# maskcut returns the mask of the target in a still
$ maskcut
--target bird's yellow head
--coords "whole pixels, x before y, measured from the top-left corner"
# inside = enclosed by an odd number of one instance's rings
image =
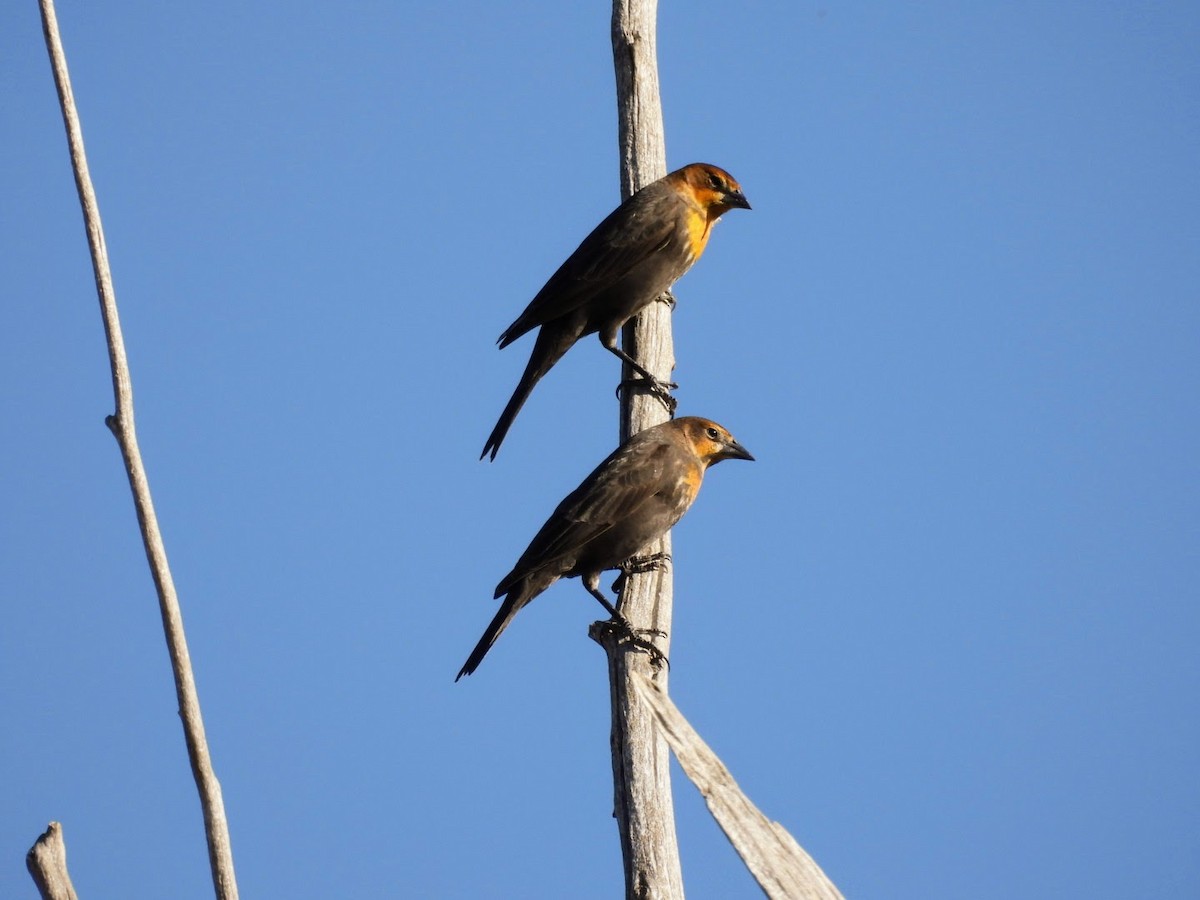
[[[740,459],[753,461],[754,457],[722,426],[710,420],[700,417],[683,417],[672,422],[683,434],[701,462],[706,468],[725,459]]]
[[[696,203],[707,212],[707,217],[711,222],[728,210],[734,208],[751,209],[750,205],[743,193],[739,184],[728,172],[714,165],[702,163],[692,163],[674,172],[669,177],[676,179],[677,184],[688,191]]]

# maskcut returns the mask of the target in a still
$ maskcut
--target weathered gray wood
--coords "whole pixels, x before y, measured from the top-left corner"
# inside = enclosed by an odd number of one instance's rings
[[[137,441],[131,381],[98,206],[89,173],[81,128],[52,0],[40,0],[43,28],[61,106],[78,193],[81,202],[108,347],[116,411],[105,419],[119,445],[133,497],[142,538],[156,589],[173,672],[188,754],[202,805],[210,863],[216,894],[222,900],[235,900],[238,896],[229,834],[220,787],[212,767],[179,606]]]
[[[774,900],[843,900],[842,896],[816,863],[781,825],[766,818],[741,790],[728,770],[681,714],[662,687],[643,677],[635,677],[635,687],[641,697],[653,710],[655,718],[685,773],[700,791],[714,817],[766,895]]]
[[[667,670],[654,668],[647,654],[601,638],[608,655],[613,718],[611,735],[614,778],[614,814],[618,821],[626,878],[626,897],[632,900],[682,900],[684,893],[675,830],[667,745],[656,732],[649,709],[633,688],[634,675],[667,681]],[[656,55],[656,0],[614,0],[611,26],[617,94],[621,189],[623,198],[667,173]],[[624,349],[661,380],[669,381],[674,364],[669,306],[655,302],[623,330]],[[671,632],[672,578],[668,568],[626,578],[620,610],[635,627]],[[642,392],[626,392],[622,397],[620,440],[670,418],[660,400]],[[670,534],[645,552],[671,552]],[[669,656],[669,636],[654,641]],[[632,374],[623,365],[622,379]]]
[[[78,900],[67,869],[65,842],[63,838],[61,826],[58,822],[51,822],[46,830],[35,842],[26,855],[26,864],[43,900]]]

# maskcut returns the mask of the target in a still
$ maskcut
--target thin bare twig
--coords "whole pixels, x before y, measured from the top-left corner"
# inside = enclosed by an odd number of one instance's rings
[[[229,833],[219,784],[212,768],[178,602],[136,437],[132,389],[98,205],[89,174],[82,133],[52,0],[39,0],[44,32],[63,115],[76,184],[82,208],[109,353],[116,411],[104,420],[118,442],[128,476],[147,557],[156,589],[170,656],[190,763],[200,796],[204,816],[209,856],[216,895],[221,900],[234,900],[238,897]]]

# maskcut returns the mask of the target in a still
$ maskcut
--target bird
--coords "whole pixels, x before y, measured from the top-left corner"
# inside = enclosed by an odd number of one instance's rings
[[[618,626],[632,635],[632,630],[598,586],[604,570],[619,569],[679,521],[695,500],[707,468],[725,459],[755,459],[723,426],[705,418],[690,416],[666,421],[638,432],[611,454],[558,505],[511,570],[497,585],[493,599],[506,598],[454,681],[472,673],[517,613],[561,578],[580,577],[586,590],[604,606]]]
[[[726,171],[711,164],[693,163],[678,169],[636,191],[597,226],[555,272],[519,316],[496,340],[501,350],[535,328],[539,330],[527,367],[482,450],[480,460],[489,455],[493,461],[515,418],[540,378],[582,337],[597,332],[602,345],[629,365],[641,378],[637,381],[657,394],[674,411],[668,383],[660,381],[618,346],[622,326],[672,286],[702,255],[716,221],[731,208],[751,208],[737,181]]]

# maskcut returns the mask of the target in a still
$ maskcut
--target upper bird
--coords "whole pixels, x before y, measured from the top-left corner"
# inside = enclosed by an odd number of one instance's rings
[[[533,329],[540,328],[528,365],[483,449],[480,459],[490,454],[493,461],[511,425],[536,384],[579,338],[598,331],[601,344],[628,364],[650,387],[666,396],[666,386],[620,348],[618,341],[622,326],[665,291],[701,257],[716,220],[731,208],[751,208],[737,181],[722,168],[697,162],[676,170],[636,192],[604,219],[565,261],[497,341],[502,349]]]
[[[638,432],[607,458],[556,508],[507,576],[497,586],[494,597],[506,596],[502,605],[455,679],[472,673],[518,611],[560,578],[580,576],[586,589],[603,604],[619,625],[629,627],[598,587],[602,571],[620,567],[674,525],[695,501],[707,468],[724,459],[754,460],[752,455],[719,424],[700,417],[682,417]]]

